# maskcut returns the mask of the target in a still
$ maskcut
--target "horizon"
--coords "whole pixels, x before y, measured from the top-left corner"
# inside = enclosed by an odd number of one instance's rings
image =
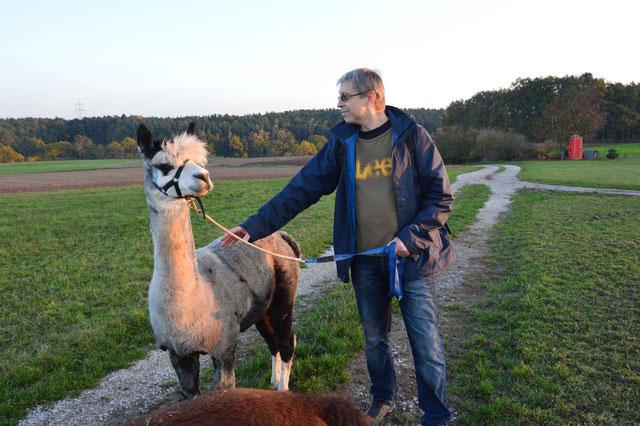
[[[301,108],[301,109],[277,111],[271,111],[252,113],[239,114],[219,113],[215,113],[203,115],[166,116],[147,116],[136,114],[115,114],[95,116],[84,116],[80,118],[76,117],[70,118],[58,117],[0,117],[0,120],[40,119],[62,119],[67,121],[87,119],[109,117],[122,117],[123,115],[128,118],[139,116],[143,118],[175,119],[198,118],[217,116],[244,117],[248,116],[290,113],[294,113],[302,111],[330,111],[335,110],[336,114],[340,110],[336,108]],[[397,107],[403,110],[421,109],[430,110],[443,110],[447,108],[407,107]]]
[[[606,81],[627,84],[639,81],[640,60],[635,53],[635,17],[640,16],[640,4],[618,0],[607,3],[571,0],[557,4],[551,0],[511,3],[504,0],[489,0],[480,4],[469,1],[458,2],[405,0],[391,6],[379,0],[343,4],[335,0],[309,5],[282,0],[267,4],[250,1],[244,4],[191,1],[186,6],[146,1],[91,4],[76,0],[53,4],[37,0],[28,4],[5,3],[7,21],[0,29],[0,117],[4,119],[102,117],[106,116],[183,117],[222,115],[242,116],[304,110],[330,110],[336,108],[337,79],[346,71],[362,66],[379,70],[384,80],[388,104],[412,108],[443,109],[456,100],[471,98],[476,92],[508,89],[516,79],[589,74]]]
[[[61,119],[69,121],[93,118],[112,117],[133,117],[140,116],[144,118],[176,119],[210,117],[213,116],[223,116],[242,117],[254,115],[264,115],[303,111],[332,111],[330,110],[340,111],[335,106],[328,108],[310,108],[288,109],[277,111],[251,112],[245,113],[213,113],[197,115],[179,115],[175,116],[167,115],[163,116],[155,115],[148,115],[117,113],[92,116],[87,115],[80,117],[75,117],[67,118],[59,116],[34,116],[12,117],[0,117],[0,120],[11,119]],[[454,100],[443,107],[399,106],[401,110],[421,109],[432,110],[445,110]],[[602,79],[605,83],[614,84],[640,84],[640,80],[626,83],[615,81],[611,81],[599,76],[592,75],[594,79]],[[567,77],[578,77],[581,75],[568,75],[560,76],[546,75],[548,76],[524,77],[518,77],[521,79],[525,79],[529,78],[533,80],[540,78],[556,77],[560,78]],[[511,88],[515,82],[515,79],[509,86],[492,89],[485,89],[479,90],[469,97],[471,97],[480,92],[501,90]]]

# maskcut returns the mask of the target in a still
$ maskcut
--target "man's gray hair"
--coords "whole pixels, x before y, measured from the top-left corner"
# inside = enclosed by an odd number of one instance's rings
[[[381,76],[377,71],[365,68],[357,68],[346,73],[338,79],[337,84],[338,86],[348,81],[352,82],[355,90],[359,93],[363,93],[372,91],[376,93],[378,98],[376,105],[382,109],[384,109],[385,103],[385,91]]]

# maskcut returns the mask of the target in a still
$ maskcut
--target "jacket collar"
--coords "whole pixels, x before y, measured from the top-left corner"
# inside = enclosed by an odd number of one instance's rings
[[[406,132],[412,129],[415,124],[414,118],[410,115],[393,106],[386,106],[385,113],[390,120],[393,132],[397,136],[396,140],[401,140]],[[329,132],[336,135],[338,139],[344,142],[360,130],[360,126],[347,123],[343,121],[332,128]]]

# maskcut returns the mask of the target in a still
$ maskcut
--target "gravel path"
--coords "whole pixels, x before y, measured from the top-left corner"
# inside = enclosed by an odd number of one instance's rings
[[[106,376],[96,388],[84,391],[78,397],[64,399],[50,406],[38,406],[30,411],[19,425],[82,425],[115,424],[147,412],[161,405],[179,400],[176,376],[166,352],[159,350],[153,350],[143,359],[136,362],[131,367],[113,372]],[[294,318],[306,309],[300,309],[300,305],[304,306],[337,283],[335,276],[335,265],[331,263],[309,265],[301,271],[301,276],[296,295],[299,300]],[[256,344],[265,344],[253,326],[241,335],[237,350],[237,358],[240,363],[248,348]],[[210,357],[201,356],[201,371],[211,366]],[[210,389],[210,383],[200,383],[203,391]],[[332,249],[322,255],[333,254]]]
[[[85,391],[75,398],[68,398],[49,406],[39,406],[31,410],[20,425],[54,424],[58,425],[112,424],[145,413],[161,404],[175,400],[177,387],[175,376],[166,353],[155,349],[144,359],[138,361],[131,367],[111,373],[103,379],[97,388]],[[454,192],[469,184],[480,183],[489,186],[491,193],[490,199],[478,213],[476,222],[463,234],[456,239],[457,262],[438,276],[440,304],[456,303],[454,291],[463,285],[467,277],[483,268],[482,260],[490,253],[488,239],[494,226],[509,209],[511,198],[518,189],[524,188],[632,195],[640,196],[640,191],[632,191],[566,187],[522,182],[516,178],[520,167],[506,166],[504,172],[498,173],[499,166],[490,165],[476,172],[460,175],[453,186]],[[417,405],[413,363],[404,328],[396,315],[391,338],[400,387],[395,414],[385,423],[390,424],[404,424],[419,419],[420,411]],[[303,270],[297,296],[303,306],[308,304],[336,283],[334,264],[328,263],[309,266]],[[353,360],[350,365],[352,380],[339,391],[365,407],[369,398],[368,379],[362,355]],[[247,348],[261,339],[253,329],[242,334],[237,357],[241,360]],[[207,357],[202,357],[203,369],[210,365]],[[454,344],[444,336],[445,345]]]
[[[479,211],[476,220],[467,231],[456,238],[456,247],[457,261],[445,270],[437,275],[438,296],[440,305],[455,303],[454,290],[462,286],[469,275],[479,271],[483,266],[482,260],[489,252],[488,238],[493,227],[508,210],[512,195],[522,186],[515,178],[520,168],[508,166],[504,172],[496,174],[500,167],[491,165],[475,172],[459,175],[453,187],[454,193],[464,186],[471,184],[483,184],[489,186],[491,190],[490,198]],[[419,423],[421,412],[418,403],[413,360],[405,329],[400,315],[394,315],[389,341],[394,357],[394,365],[396,372],[398,388],[396,399],[396,408],[392,414],[386,418],[383,425],[402,425]],[[370,385],[366,369],[364,355],[362,354],[350,363],[351,380],[340,392],[345,395],[353,395],[357,404],[364,408],[368,405],[370,398],[369,389]],[[450,341],[448,335],[443,336],[445,348],[455,343]]]
[[[517,175],[521,169],[516,166],[505,166],[505,170],[499,173],[499,166],[489,165],[475,172],[459,175],[453,187],[454,192],[468,184],[485,184],[491,189],[490,198],[478,212],[475,222],[462,234],[456,238],[457,261],[444,271],[437,275],[439,305],[464,304],[460,290],[469,276],[480,274],[486,266],[484,261],[490,253],[489,239],[494,227],[510,209],[511,199],[518,189],[524,188],[583,192],[640,196],[640,192],[633,191],[557,186],[518,181]],[[389,338],[393,354],[398,386],[398,394],[395,401],[396,409],[383,421],[382,425],[402,425],[419,423],[422,413],[418,405],[413,359],[401,315],[394,315],[391,332]],[[370,385],[364,354],[360,354],[349,364],[350,382],[340,389],[340,393],[352,399],[364,409],[368,406],[370,399],[369,389]],[[458,336],[465,333],[448,333],[443,331],[444,346],[448,354],[454,351],[461,343]],[[441,317],[441,329],[449,319]],[[447,324],[448,327],[461,328],[461,324]]]

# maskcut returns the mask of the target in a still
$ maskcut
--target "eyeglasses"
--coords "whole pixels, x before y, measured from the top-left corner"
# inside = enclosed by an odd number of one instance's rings
[[[338,100],[342,102],[346,102],[347,101],[351,98],[355,96],[363,95],[369,93],[369,91],[365,91],[367,92],[363,92],[352,94],[343,93],[338,96]]]

